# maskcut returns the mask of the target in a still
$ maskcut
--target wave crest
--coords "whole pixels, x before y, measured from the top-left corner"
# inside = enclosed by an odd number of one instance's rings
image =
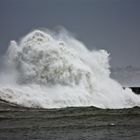
[[[29,107],[33,107],[54,108],[72,106],[94,106],[102,108],[124,108],[136,106],[140,106],[140,99],[138,95],[136,95],[129,89],[124,90],[119,83],[110,78],[109,61],[109,54],[104,50],[94,51],[96,50],[90,51],[79,41],[67,35],[58,39],[43,31],[35,30],[27,35],[18,43],[15,41],[11,41],[10,45],[7,52],[7,58],[6,60],[7,68],[12,70],[3,76],[3,79],[6,79],[6,75],[12,74],[13,76],[11,81],[15,81],[11,84],[7,82],[0,85],[0,98],[8,101],[14,103]],[[11,77],[7,77],[8,80]]]

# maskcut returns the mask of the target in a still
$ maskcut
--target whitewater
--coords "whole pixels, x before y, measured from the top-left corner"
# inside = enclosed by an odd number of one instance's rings
[[[59,108],[70,107],[89,106],[93,106],[101,108],[111,108],[115,109],[122,108],[130,108],[136,106],[140,106],[140,97],[134,93],[129,88],[123,89],[121,85],[116,81],[110,78],[109,52],[102,50],[88,50],[86,46],[81,42],[76,39],[69,34],[65,32],[61,32],[57,34],[51,32],[47,30],[34,30],[18,41],[11,41],[7,51],[4,57],[4,64],[3,68],[0,73],[0,99],[12,103],[26,107],[41,108]]]

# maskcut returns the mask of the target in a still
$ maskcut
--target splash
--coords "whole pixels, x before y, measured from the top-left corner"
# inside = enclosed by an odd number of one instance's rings
[[[5,59],[5,70],[1,73],[0,88],[0,98],[9,102],[28,107],[53,108],[67,107],[74,106],[93,106],[101,108],[128,108],[136,106],[140,106],[140,97],[136,95],[129,89],[124,90],[120,84],[114,80],[110,78],[110,74],[109,55],[105,50],[94,51],[89,51],[84,44],[67,34],[62,33],[57,36],[52,35],[45,31],[35,30],[27,35],[18,42],[12,40],[7,51]]]

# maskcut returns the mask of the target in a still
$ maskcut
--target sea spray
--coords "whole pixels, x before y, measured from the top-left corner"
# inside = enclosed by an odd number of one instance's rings
[[[64,107],[79,106],[95,106],[101,108],[128,108],[136,106],[140,106],[140,97],[136,95],[129,89],[124,90],[120,84],[114,80],[110,78],[110,74],[109,55],[105,50],[98,50],[89,51],[83,43],[77,40],[70,35],[61,33],[56,37],[45,31],[35,30],[27,35],[18,42],[12,40],[5,56],[5,70],[1,72],[0,91],[0,98],[9,102],[28,107],[56,108]]]

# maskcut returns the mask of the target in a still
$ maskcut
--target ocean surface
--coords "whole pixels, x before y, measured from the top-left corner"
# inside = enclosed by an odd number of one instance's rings
[[[110,68],[109,59],[110,61],[109,53],[105,50],[88,50],[86,46],[80,41],[71,36],[68,32],[61,31],[57,34],[47,31],[35,30],[33,31],[17,41],[13,40],[11,41],[7,51],[3,59],[3,65],[0,69],[0,140],[140,140],[140,96],[135,94],[130,88],[123,88],[121,84],[110,77]]]
[[[1,100],[0,103],[0,140],[140,140],[140,108],[138,107],[133,108],[129,109],[100,109],[93,107],[75,107],[56,109],[44,109],[26,108],[15,105]]]

